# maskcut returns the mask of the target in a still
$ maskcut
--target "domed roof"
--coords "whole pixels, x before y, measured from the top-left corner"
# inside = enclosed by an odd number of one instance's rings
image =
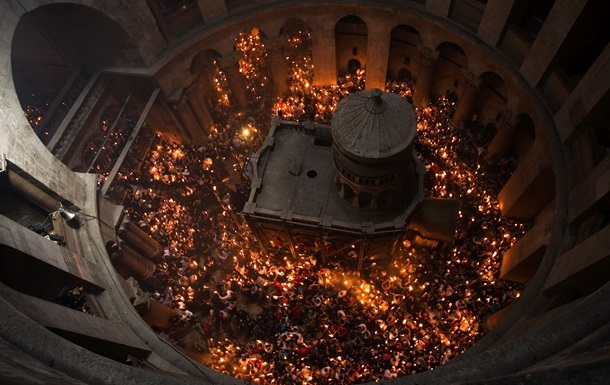
[[[384,92],[376,88],[372,90],[361,91],[350,95],[340,101],[333,115],[331,125],[333,140],[340,148],[359,157],[376,159],[389,157],[402,151],[410,145],[415,137],[417,124],[415,113],[411,105],[399,95],[394,93]]]

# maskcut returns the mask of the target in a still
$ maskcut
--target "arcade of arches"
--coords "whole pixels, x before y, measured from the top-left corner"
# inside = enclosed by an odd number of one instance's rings
[[[5,85],[0,101],[4,124],[0,132],[0,239],[2,250],[0,341],[6,364],[2,377],[20,384],[40,380],[67,383],[342,384],[384,381],[397,384],[437,382],[512,383],[532,378],[544,382],[570,383],[569,377],[593,384],[608,376],[607,331],[610,315],[603,305],[610,295],[608,280],[609,134],[607,129],[610,79],[610,35],[601,27],[610,5],[600,0],[501,1],[497,0],[404,0],[382,5],[369,1],[344,2],[151,0],[65,3],[9,0],[0,23],[3,36],[0,75]],[[337,102],[354,92],[378,88],[398,94],[415,107],[418,133],[412,147],[425,168],[425,197],[457,199],[458,215],[454,239],[439,240],[415,219],[394,242],[391,255],[380,250],[364,257],[365,231],[349,243],[324,232],[328,217],[315,224],[320,236],[314,241],[283,221],[266,245],[240,214],[251,193],[250,186],[257,173],[249,161],[266,140],[272,118],[290,122],[330,124]],[[396,197],[353,187],[391,182],[373,175],[365,182],[343,169],[334,189],[356,210],[389,208]],[[320,171],[304,169],[303,176],[314,180]]]

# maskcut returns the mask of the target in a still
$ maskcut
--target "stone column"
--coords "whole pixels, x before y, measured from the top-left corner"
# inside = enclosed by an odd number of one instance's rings
[[[526,155],[502,189],[498,195],[498,200],[501,212],[504,217],[523,220],[528,220],[532,218],[551,201],[555,194],[555,179],[550,159],[547,158],[545,145],[542,140],[537,138],[534,148]]]
[[[353,198],[352,201],[352,206],[358,208],[360,207],[360,191],[356,191],[353,193],[355,193]]]
[[[163,249],[159,243],[153,239],[145,232],[135,224],[132,222],[125,222],[122,229],[119,232],[119,236],[133,248],[143,256],[148,259],[154,262],[160,262],[163,253]]]
[[[202,96],[202,99],[208,110],[216,103],[216,98],[218,97],[218,93],[216,89],[214,80],[216,63],[215,65],[211,60],[201,67],[199,74],[197,78],[197,87]]]
[[[489,0],[486,6],[485,5],[483,16],[477,30],[477,36],[491,47],[495,47],[498,43],[501,35],[505,28],[514,5],[515,0]]]
[[[417,46],[421,54],[421,62],[415,86],[415,90],[413,97],[414,104],[419,107],[426,107],[429,103],[429,97],[432,89],[434,78],[434,71],[438,56],[438,52],[431,48],[423,46]]]
[[[4,315],[13,311],[5,305],[12,307],[22,313],[21,317],[27,316],[30,320],[36,322],[36,327],[43,327],[78,345],[90,347],[92,352],[112,352],[112,357],[119,357],[128,353],[144,360],[151,352],[150,348],[134,334],[126,324],[88,314],[78,310],[29,295],[23,294],[4,285],[0,285],[0,295],[3,299],[0,311]],[[27,378],[33,381],[17,381],[3,380],[2,384],[29,383],[55,383],[74,384],[82,382],[65,382],[58,380],[52,382],[51,377],[44,376],[45,381],[34,381],[28,374]],[[50,340],[44,338],[37,339],[32,336],[32,341],[39,346],[47,345],[57,354],[59,350]],[[14,315],[10,318],[15,325],[20,324],[20,328],[26,333],[30,332],[30,327],[26,327]],[[27,374],[33,369],[28,366],[24,366]],[[6,333],[5,325],[2,333]],[[24,378],[19,375],[15,378]]]
[[[168,329],[174,326],[173,318],[177,316],[180,317],[183,313],[178,309],[173,309],[151,298],[149,301],[149,305],[147,310],[141,315],[143,320],[150,325],[157,328],[162,329]]]
[[[567,287],[572,288],[583,293],[588,293],[598,288],[607,282],[607,268],[610,262],[610,225],[607,225],[600,230],[596,232],[562,255],[557,258],[549,275],[545,284],[544,291],[552,293]]]
[[[165,18],[161,10],[158,0],[146,0],[156,22],[160,32],[167,41],[171,41],[175,39],[174,35],[171,31]]]
[[[156,104],[159,110],[159,114],[169,117],[173,124],[168,124],[157,127],[163,134],[164,137],[169,140],[175,140],[182,143],[188,138],[188,133],[185,129],[180,121],[177,116],[177,113],[173,105],[166,101],[167,100],[157,101]]]
[[[24,226],[0,214],[0,246],[3,246],[3,258],[21,258],[25,261],[35,261],[38,271],[34,276],[28,272],[18,275],[7,275],[4,283],[8,285],[11,280],[23,284],[36,278],[39,285],[44,285],[45,281],[57,283],[59,278],[64,282],[81,282],[87,292],[97,294],[104,290],[103,282],[96,273],[97,267],[81,256],[45,238]],[[6,188],[3,184],[0,188]]]
[[[286,94],[288,90],[288,85],[289,69],[284,50],[284,36],[280,36],[275,38],[266,40],[264,42],[268,55],[268,60],[273,80],[275,96],[282,96]]]
[[[7,168],[6,173],[6,177],[9,184],[20,196],[24,197],[36,205],[49,213],[54,212],[61,207],[61,203],[39,188],[22,176],[13,170]]]
[[[520,73],[533,88],[537,87],[544,75],[547,71],[561,46],[568,36],[573,27],[586,5],[587,0],[575,0],[567,2],[555,2],[549,13],[547,18],[522,64],[520,69]]]
[[[370,26],[368,34],[366,68],[366,83],[365,85],[367,90],[377,88],[385,90],[386,79],[389,55],[391,36],[391,32],[387,27],[388,24],[381,21]]]
[[[185,91],[189,105],[203,130],[206,135],[210,133],[211,129],[214,125],[213,117],[209,111],[201,96],[201,92],[197,86],[197,82],[186,90]]]
[[[177,118],[181,125],[188,134],[188,135],[192,143],[201,143],[205,142],[206,138],[202,129],[189,104],[186,96],[183,96],[182,100],[177,104],[172,106]]]
[[[550,236],[553,228],[554,218],[552,211],[550,210],[544,215],[540,215],[536,217],[536,224],[509,249],[503,254],[500,272],[500,279],[521,283],[526,283],[533,277],[539,266],[543,256],[549,244]]]
[[[379,193],[373,193],[371,199],[369,206],[372,209],[377,209],[378,207],[378,201]]]
[[[444,18],[448,17],[451,6],[452,1],[442,0],[426,0],[425,5],[426,11],[428,12]]]
[[[320,23],[316,28],[313,28],[312,37],[312,59],[314,67],[314,74],[313,83],[317,86],[335,85],[337,81],[337,68],[336,49],[334,23],[324,24]]]
[[[562,142],[570,142],[576,139],[587,125],[582,123],[603,99],[608,93],[610,89],[610,76],[601,76],[601,74],[606,74],[610,73],[610,44],[607,45],[571,93],[566,101],[555,115],[554,119],[556,127]]]
[[[233,52],[230,56],[218,59],[218,65],[225,74],[233,97],[237,100],[239,107],[243,110],[247,109],[249,105],[248,102],[248,97],[246,84],[246,80],[239,70],[239,52]]]
[[[142,256],[135,250],[125,243],[121,241],[120,249],[116,254],[112,264],[118,264],[127,269],[136,279],[148,279],[153,277],[153,274],[156,268],[155,264]]]
[[[597,164],[590,174],[570,191],[569,202],[569,218],[571,222],[580,221],[596,210],[608,210],[610,205],[610,156],[606,156],[601,162]]]
[[[465,74],[465,79],[464,90],[459,99],[452,120],[453,124],[457,126],[457,125],[471,117],[474,112],[475,106],[481,91],[480,82],[471,71],[467,71]]]
[[[507,108],[504,108],[502,115],[501,121],[494,136],[494,137],[489,145],[486,153],[484,159],[489,162],[494,162],[505,156],[509,151],[518,133],[517,127],[512,120],[512,111]]]
[[[197,0],[197,4],[204,22],[207,23],[220,17],[227,14],[227,9],[224,0]]]

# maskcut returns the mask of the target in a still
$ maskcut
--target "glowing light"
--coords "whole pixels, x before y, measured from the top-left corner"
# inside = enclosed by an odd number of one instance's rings
[[[239,64],[254,106],[264,106],[249,114],[233,114],[229,87],[221,70],[213,67],[218,102],[212,112],[216,125],[206,146],[199,147],[162,142],[154,146],[142,168],[142,177],[125,177],[124,181],[139,188],[125,203],[129,216],[164,247],[165,254],[155,273],[165,288],[155,293],[170,307],[181,308],[196,298],[214,311],[193,316],[207,332],[198,346],[190,348],[205,356],[207,366],[256,384],[323,383],[343,372],[343,382],[381,381],[380,365],[388,368],[391,375],[431,369],[465,350],[482,335],[481,319],[489,313],[493,298],[499,297],[502,307],[520,296],[519,288],[497,280],[500,256],[524,233],[526,226],[500,218],[496,198],[501,182],[494,176],[483,175],[471,154],[477,145],[469,134],[448,124],[454,105],[443,97],[418,112],[418,137],[415,146],[426,166],[426,196],[456,196],[461,200],[456,243],[432,256],[407,239],[397,243],[399,252],[387,269],[372,263],[361,272],[350,271],[342,263],[358,255],[357,245],[342,245],[331,238],[293,245],[300,258],[293,260],[288,240],[281,233],[267,240],[274,254],[264,255],[249,230],[236,215],[235,196],[242,199],[249,193],[227,183],[226,173],[239,174],[252,149],[258,146],[270,113],[281,113],[284,119],[312,120],[327,124],[339,100],[355,90],[364,89],[365,70],[342,76],[334,86],[314,87],[308,31],[298,29],[286,34],[285,54],[290,65],[289,96],[269,102],[265,47],[257,29],[241,33],[235,44],[242,56]],[[411,98],[413,84],[406,82],[389,82],[386,90]],[[317,260],[322,248],[333,250],[325,267]],[[235,329],[248,331],[248,336],[236,336],[232,322],[246,323]],[[340,341],[349,341],[350,354],[343,353]],[[254,315],[245,310],[244,301],[261,313]],[[359,372],[348,370],[359,365]]]

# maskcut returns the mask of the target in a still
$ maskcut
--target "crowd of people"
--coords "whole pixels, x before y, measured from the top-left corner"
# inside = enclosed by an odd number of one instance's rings
[[[426,167],[426,195],[459,199],[459,219],[454,242],[430,248],[404,242],[390,265],[372,264],[357,272],[341,261],[351,258],[349,246],[329,263],[322,264],[314,248],[297,248],[298,258],[280,248],[266,255],[238,214],[249,194],[249,180],[242,171],[251,152],[258,147],[271,111],[247,117],[232,113],[229,106],[215,112],[218,129],[211,134],[206,146],[158,142],[146,159],[139,175],[134,173],[125,181],[136,187],[124,203],[129,217],[164,247],[163,261],[157,265],[154,279],[141,283],[154,299],[183,312],[173,329],[159,331],[183,348],[200,354],[201,361],[214,369],[256,384],[318,383],[343,384],[382,380],[431,369],[445,363],[469,347],[484,334],[484,318],[513,302],[520,294],[520,286],[497,279],[502,254],[526,231],[526,225],[502,218],[495,197],[515,167],[511,159],[489,167],[481,159],[490,138],[476,122],[456,127],[450,124],[455,101],[441,96],[428,107],[418,111],[418,132],[415,148]],[[306,82],[292,83],[292,95],[268,104],[285,119],[298,119],[329,123],[335,105],[345,94],[364,88],[364,70],[341,78],[337,86],[317,88]],[[386,90],[410,99],[414,85],[407,80],[387,83]],[[185,330],[196,330],[201,337],[195,341],[183,338]],[[259,135],[244,134],[244,127],[257,128]]]

